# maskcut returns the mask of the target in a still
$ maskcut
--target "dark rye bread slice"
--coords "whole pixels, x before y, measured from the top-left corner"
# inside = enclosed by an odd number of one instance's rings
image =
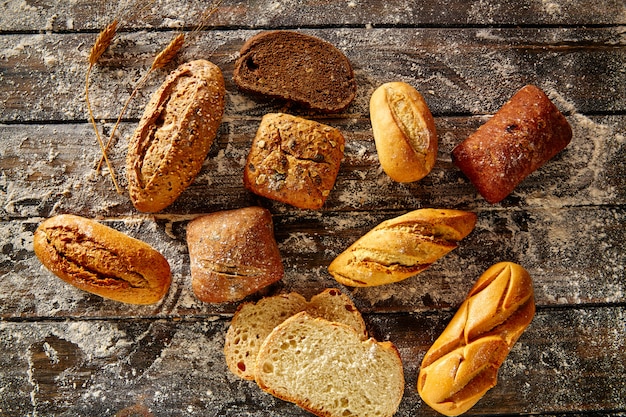
[[[292,31],[268,31],[256,35],[244,43],[234,69],[233,80],[242,91],[282,99],[316,111],[337,112],[344,110],[354,98],[356,93],[356,83],[352,67],[346,56],[330,43],[315,37]]]

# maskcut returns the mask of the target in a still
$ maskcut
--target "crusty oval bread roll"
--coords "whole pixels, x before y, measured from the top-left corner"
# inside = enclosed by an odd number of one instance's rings
[[[143,212],[157,212],[171,205],[192,182],[200,170],[215,138],[224,113],[225,88],[223,76],[219,68],[214,64],[205,60],[196,60],[181,65],[171,73],[151,98],[135,132],[129,142],[126,164],[129,194],[132,202],[136,209]]]
[[[339,282],[345,285],[359,287],[376,286],[400,281],[415,275],[426,269],[434,262],[457,247],[459,241],[467,236],[474,229],[477,217],[474,213],[457,210],[443,209],[419,209],[381,223],[360,238],[331,262],[328,269],[331,275]]]
[[[489,120],[465,140],[456,146],[452,153],[452,160],[470,180],[487,202],[496,203],[504,199],[529,175],[542,166],[570,143],[572,136],[572,131],[568,122],[543,91],[532,85],[527,85],[521,89]]]
[[[391,341],[379,342],[371,338],[364,341],[358,332],[344,324],[312,317],[304,311],[286,320],[275,328],[262,344],[257,357],[255,381],[262,389],[280,398],[294,403],[318,416],[332,417],[361,416],[391,417],[397,410],[404,393],[404,378],[403,367],[398,350]]]
[[[447,416],[454,416],[467,412],[490,389],[496,385],[498,369],[504,361],[512,347],[533,319],[535,308],[532,281],[527,271],[519,265],[511,262],[500,262],[487,269],[473,286],[465,300],[446,328],[424,356],[418,378],[417,389],[422,399],[435,410]]]
[[[427,104],[421,94],[409,84],[402,82],[390,82],[382,85],[375,90],[370,99],[370,116],[375,142],[380,164],[387,175],[395,181],[404,183],[418,181],[427,175],[435,165],[438,148],[437,134],[434,119]]]
[[[132,304],[148,304],[155,303],[162,299],[167,292],[171,282],[171,271],[167,260],[158,252],[146,243],[126,235],[116,230],[92,220],[68,214],[53,217],[46,220],[38,227],[34,235],[34,251],[44,266],[60,278],[76,287],[109,299]]]

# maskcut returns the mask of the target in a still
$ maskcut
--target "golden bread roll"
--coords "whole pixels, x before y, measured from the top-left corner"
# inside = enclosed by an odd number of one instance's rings
[[[186,233],[189,252],[193,292],[200,301],[217,303],[238,301],[281,279],[283,275],[283,266],[277,243],[274,237],[272,217],[269,211],[260,207],[249,207],[240,209],[216,212],[196,218],[188,224]]]
[[[344,138],[340,131],[332,127],[310,120],[282,113],[271,113],[264,116],[251,146],[244,170],[244,185],[250,191],[258,195],[305,209],[318,209],[322,207],[334,186],[344,152]]]
[[[380,164],[387,175],[395,181],[404,183],[418,181],[427,175],[435,165],[438,148],[438,142],[434,119],[422,95],[409,84],[402,82],[391,82],[382,85],[375,90],[370,99],[370,116],[375,142]]]
[[[496,385],[498,369],[504,361],[512,347],[533,319],[535,311],[532,281],[527,271],[519,265],[511,262],[502,262],[492,266],[478,279],[465,300],[446,328],[424,356],[418,378],[417,389],[422,399],[435,410],[447,416],[456,416],[469,410],[490,389]]]
[[[477,217],[474,213],[457,210],[441,209],[420,209],[386,221],[382,222],[359,239],[332,261],[328,269],[332,276],[339,282],[345,285],[361,287],[382,285],[403,280],[419,273],[426,269],[434,262],[457,247],[457,243],[474,229]]]
[[[132,202],[136,209],[143,212],[157,212],[172,204],[192,182],[200,170],[215,138],[224,113],[225,88],[222,73],[216,65],[206,60],[196,60],[181,65],[171,73],[151,98],[135,132],[129,142],[126,164],[129,194]]]
[[[159,302],[168,291],[171,281],[170,267],[166,259],[158,252],[146,243],[126,235],[116,230],[92,220],[73,215],[60,215],[45,220],[37,229],[34,235],[34,251],[44,266],[60,278],[78,288],[109,299],[132,304],[149,304]]]
[[[506,197],[529,175],[542,166],[570,143],[572,136],[572,130],[566,119],[549,99],[543,91],[533,85],[527,85],[516,93],[494,116],[464,141],[455,147],[452,153],[453,161],[469,179],[484,198],[491,203],[497,203]]]

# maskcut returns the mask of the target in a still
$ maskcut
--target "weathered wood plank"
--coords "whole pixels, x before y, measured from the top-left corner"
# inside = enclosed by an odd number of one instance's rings
[[[478,210],[479,220],[473,233],[462,241],[460,247],[437,262],[427,271],[399,283],[379,287],[352,289],[340,285],[327,273],[327,267],[334,257],[359,237],[381,221],[394,216],[395,212],[291,215],[275,215],[276,236],[286,270],[284,279],[263,294],[296,291],[309,297],[329,287],[338,287],[352,295],[359,309],[365,312],[388,312],[441,311],[458,306],[480,274],[494,263],[505,260],[519,263],[528,269],[534,281],[538,306],[626,303],[626,282],[624,278],[626,258],[622,243],[626,240],[626,211],[623,206],[547,209]],[[43,268],[32,252],[32,235],[38,223],[36,219],[2,223],[0,271],[4,278],[0,281],[0,317],[7,319],[58,317],[181,317],[211,314],[231,314],[237,304],[209,304],[198,301],[191,290],[188,255],[185,238],[186,217],[162,216],[155,221],[138,217],[122,220],[111,219],[105,223],[154,246],[169,260],[173,271],[173,283],[167,296],[161,303],[149,306],[133,306],[106,300],[79,290],[65,283]]]
[[[347,140],[345,155],[335,187],[322,212],[407,210],[427,206],[434,207],[481,209],[515,207],[552,207],[624,204],[626,200],[626,168],[623,162],[626,152],[626,116],[588,117],[577,114],[569,117],[575,136],[569,147],[521,183],[514,193],[500,204],[491,207],[479,196],[472,185],[451,162],[451,150],[486,120],[478,117],[436,118],[440,145],[439,156],[433,172],[421,181],[411,184],[401,184],[391,181],[380,168],[369,122],[367,118],[333,119],[317,119],[341,129]],[[57,124],[53,125],[0,125],[0,218],[48,217],[55,214],[70,212],[90,217],[132,216],[137,214],[127,196],[116,193],[106,172],[96,176],[94,167],[101,154],[93,132],[88,124]],[[269,207],[273,212],[296,214],[300,211],[282,204],[255,197],[243,188],[243,169],[248,151],[260,120],[256,118],[227,118],[222,125],[216,142],[196,180],[164,214],[195,214],[259,204]],[[126,138],[137,124],[127,123],[121,127],[121,138],[109,154],[121,185],[125,185],[125,158]],[[105,133],[111,129],[111,123],[105,125]]]
[[[338,253],[380,221],[419,207],[444,207],[474,210],[479,216],[477,227],[455,250],[420,275],[390,286],[365,289],[340,288],[353,297],[373,336],[396,343],[404,360],[407,386],[398,417],[438,415],[420,401],[414,386],[423,353],[441,332],[477,277],[490,265],[503,259],[523,264],[533,276],[538,314],[500,371],[499,384],[467,415],[624,415],[626,411],[626,319],[625,315],[626,159],[626,9],[622,1],[569,0],[439,1],[260,1],[223,0],[218,13],[167,69],[154,73],[131,106],[111,156],[123,184],[126,137],[131,134],[149,96],[176,64],[196,58],[209,58],[222,68],[227,84],[227,109],[218,137],[197,179],[173,206],[158,215],[137,214],[125,195],[116,195],[105,174],[96,175],[92,167],[100,152],[86,117],[83,94],[87,55],[98,31],[116,16],[122,18],[122,29],[92,75],[92,104],[106,134],[137,80],[179,29],[191,30],[208,2],[199,0],[156,2],[28,0],[4,2],[0,22],[0,393],[0,416],[150,415],[159,416],[302,416],[310,414],[259,391],[254,383],[239,381],[226,370],[222,355],[223,337],[236,304],[214,305],[199,303],[191,291],[185,232],[187,221],[202,213],[257,204],[270,208],[286,272],[284,280],[256,296],[294,290],[308,297],[327,287],[338,286],[325,268]],[[241,94],[231,80],[233,65],[242,44],[258,29],[293,28],[327,39],[345,52],[354,65],[359,89],[355,102],[345,113],[333,116],[308,114],[300,109],[286,109],[341,128],[347,139],[346,153],[335,189],[322,211],[305,211],[253,196],[242,187],[242,172],[249,145],[263,113],[285,109],[282,104]],[[32,234],[42,219],[60,213],[74,213],[98,219],[157,248],[170,261],[174,275],[173,286],[162,304],[141,307],[108,301],[69,286],[43,268],[32,252]],[[489,206],[451,163],[450,152],[525,83],[538,84],[567,116],[575,131],[571,146],[527,179],[501,204]],[[380,169],[368,119],[368,99],[376,86],[393,79],[409,82],[424,94],[436,118],[441,148],[435,170],[416,184],[393,184]],[[142,7],[133,18],[123,14],[140,3]]]
[[[590,114],[620,113],[626,109],[626,50],[621,28],[606,28],[480,29],[344,29],[310,30],[306,32],[328,40],[344,51],[353,64],[359,89],[355,101],[346,111],[350,115],[368,115],[369,97],[374,88],[386,81],[399,80],[409,82],[428,96],[428,103],[435,115],[492,114],[523,84],[534,83],[546,90],[564,112]],[[0,71],[3,81],[0,85],[0,121],[15,122],[85,120],[84,89],[87,55],[95,38],[94,34],[36,34],[0,36]],[[172,33],[154,32],[121,33],[92,75],[91,99],[97,119],[115,119],[139,77],[150,65],[153,58],[173,37]],[[176,63],[206,57],[221,67],[227,82],[228,96],[226,115],[233,117],[237,115],[257,116],[282,108],[282,104],[254,99],[238,92],[231,79],[234,61],[241,44],[256,31],[237,30],[204,32],[181,52]],[[150,79],[127,113],[128,118],[138,118],[149,95],[164,78],[165,72],[161,71]]]
[[[253,382],[240,381],[228,371],[223,359],[222,348],[228,321],[209,317],[190,320],[135,320],[119,321],[105,320],[25,323],[0,321],[0,369],[0,385],[4,388],[0,397],[0,416],[24,414],[43,416],[110,415],[132,408],[160,416],[228,416],[267,416],[269,411],[276,416],[309,416],[303,410],[261,392]],[[624,309],[619,307],[582,309],[540,310],[531,325],[516,344],[500,371],[498,384],[467,414],[556,414],[574,412],[608,412],[626,409],[626,334]],[[421,358],[451,317],[451,313],[439,315],[385,315],[365,316],[370,332],[375,338],[393,341],[398,347],[404,364],[406,389],[397,417],[438,414],[421,402],[415,388]]]
[[[548,1],[534,0],[487,2],[476,0],[456,0],[443,3],[433,0],[416,1],[402,0],[378,1],[348,1],[338,0],[294,2],[284,1],[271,3],[259,1],[222,0],[216,15],[208,22],[212,27],[294,27],[335,26],[362,26],[370,24],[407,26],[444,25],[606,25],[626,23],[626,14],[623,3],[617,0],[599,2],[592,0],[575,1],[557,0]],[[0,31],[74,31],[97,30],[109,23],[113,17],[120,17],[126,28],[135,30],[139,28],[157,28],[194,27],[198,22],[198,18],[211,2],[205,1],[172,1],[137,5],[133,2],[94,1],[68,2],[63,0],[31,1],[25,2],[9,1],[4,5],[7,9],[0,17]]]

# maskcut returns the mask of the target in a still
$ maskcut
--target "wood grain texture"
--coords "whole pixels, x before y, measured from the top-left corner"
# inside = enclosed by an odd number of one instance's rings
[[[223,0],[203,32],[191,33],[208,2],[197,0],[158,2],[102,2],[90,0],[5,1],[0,20],[0,392],[0,416],[308,416],[303,410],[261,392],[253,382],[239,380],[227,370],[222,353],[224,335],[237,304],[211,304],[199,302],[192,293],[185,229],[189,221],[201,214],[253,205],[267,207],[272,212],[276,237],[285,267],[285,279],[249,299],[286,291],[298,291],[308,298],[328,287],[339,287],[353,298],[374,338],[394,341],[402,356],[407,384],[397,417],[438,415],[421,401],[414,386],[421,360],[484,269],[504,259],[522,264],[533,278],[538,313],[500,370],[499,382],[468,415],[626,416],[626,278],[626,37],[626,8],[622,1],[568,0],[474,1],[351,1]],[[224,73],[227,92],[225,117],[199,176],[171,207],[152,216],[136,212],[126,195],[117,195],[106,172],[95,174],[100,152],[86,114],[83,92],[88,53],[96,35],[116,16],[122,28],[92,73],[90,94],[99,128],[107,137],[122,106],[155,57],[180,30],[190,38],[173,63],[151,75],[130,106],[109,155],[123,187],[127,143],[152,92],[178,64],[200,58],[212,60]],[[43,219],[64,212],[93,218],[155,247],[170,261],[173,284],[163,302],[149,306],[131,306],[103,299],[70,286],[44,269],[33,253],[32,234]],[[528,82],[540,86],[566,116],[574,131],[572,144],[525,180],[501,204],[488,205],[451,161],[451,150],[491,117],[514,92]],[[238,49],[255,33],[272,28],[295,29],[330,41],[346,54],[354,66],[358,87],[356,100],[336,116],[312,113],[241,93],[231,80]],[[334,188],[322,210],[301,210],[253,195],[243,188],[243,165],[263,114],[284,110],[339,128],[346,138],[345,156]],[[453,251],[424,272],[394,285],[356,289],[340,286],[326,270],[333,258],[379,222],[422,207],[456,208],[478,213],[477,228]],[[434,115],[439,139],[439,154],[432,173],[412,185],[393,183],[380,168],[369,120],[369,98],[376,87],[387,81],[405,81],[420,90]]]
[[[308,416],[295,406],[264,393],[251,381],[240,380],[227,370],[222,351],[227,321],[209,316],[204,318],[177,320],[141,320],[123,321],[103,320],[25,323],[0,322],[0,349],[6,353],[0,357],[0,381],[5,388],[0,403],[1,415],[16,415],[27,409],[38,415],[111,415],[139,404],[156,416],[198,415],[221,416],[288,416]],[[625,328],[618,325],[626,319],[622,308],[599,307],[584,310],[560,309],[539,311],[531,326],[514,347],[501,368],[499,383],[470,411],[472,415],[535,413],[543,414],[580,413],[590,409],[619,410],[626,406]],[[406,389],[397,416],[438,415],[420,400],[415,387],[419,361],[451,316],[447,314],[433,316],[429,314],[400,315],[388,314],[365,318],[372,335],[394,341],[405,364]],[[607,334],[603,331],[613,325],[617,331]],[[535,386],[540,380],[543,388],[539,389]],[[579,352],[575,359],[571,352]]]
[[[452,0],[443,4],[439,1],[429,0],[414,2],[404,0],[376,1],[353,1],[333,0],[294,2],[290,1],[270,3],[264,0],[223,0],[218,7],[218,11],[209,22],[210,26],[242,27],[253,28],[259,27],[360,26],[369,25],[418,26],[433,25],[437,26],[480,25],[607,25],[625,24],[626,18],[623,2],[616,0],[599,2],[592,0],[571,1],[565,0],[531,0],[490,2],[479,0]],[[167,8],[162,8],[160,4],[87,0],[79,2],[69,2],[62,0],[33,0],[26,2],[7,2],[7,13],[0,16],[0,30],[9,31],[74,31],[97,30],[108,23],[113,16],[120,18],[124,24],[132,29],[151,27],[162,28],[193,27],[197,22],[197,17],[206,9],[208,2],[200,0],[180,0],[170,1]],[[142,13],[135,13],[132,9],[140,9]]]
[[[623,111],[626,106],[623,64],[626,60],[625,41],[620,27],[600,28],[547,28],[543,30],[502,28],[357,29],[307,30],[302,32],[329,40],[347,55],[353,65],[358,86],[356,99],[345,112],[350,115],[368,115],[369,96],[379,84],[392,80],[406,81],[424,93],[433,115],[492,114],[523,85],[533,83],[544,89],[564,113],[603,114]],[[84,96],[75,93],[84,89],[85,62],[95,35],[72,34],[14,35],[0,37],[0,46],[4,59],[0,61],[0,70],[8,81],[0,85],[0,122],[30,122],[34,120],[85,120]],[[103,56],[91,77],[92,106],[97,119],[115,120],[124,102],[142,73],[150,66],[155,55],[167,45],[172,35],[142,31],[121,34]],[[173,63],[149,79],[140,96],[132,102],[126,117],[139,118],[149,96],[177,64],[199,58],[209,59],[220,67],[226,80],[227,98],[226,116],[240,114],[258,117],[281,104],[252,98],[238,93],[232,81],[232,71],[237,54],[244,41],[258,31],[208,31],[184,48]]]

